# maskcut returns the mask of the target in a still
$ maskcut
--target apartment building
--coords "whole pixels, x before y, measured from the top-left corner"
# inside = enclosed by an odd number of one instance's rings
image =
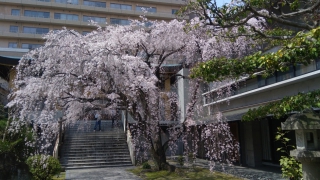
[[[180,7],[186,3],[186,0],[130,0],[126,1],[110,0],[0,0],[0,48],[12,48],[33,49],[38,47],[43,44],[42,34],[48,33],[51,30],[56,30],[65,27],[76,30],[81,33],[85,34],[95,29],[95,27],[89,25],[89,20],[93,20],[97,22],[102,26],[108,24],[115,25],[113,24],[126,25],[130,23],[129,19],[138,19],[139,15],[143,14],[144,9],[148,11],[148,18],[152,20],[170,20],[175,18],[175,13]]]

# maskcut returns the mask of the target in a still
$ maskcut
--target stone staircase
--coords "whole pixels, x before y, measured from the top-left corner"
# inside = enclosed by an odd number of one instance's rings
[[[123,127],[121,123],[115,122],[116,126],[112,127],[111,120],[101,120],[101,131],[94,132],[93,129],[96,121],[80,121],[75,124],[71,124],[66,131],[63,144],[61,150],[61,156],[60,161],[62,166],[66,169],[96,168],[107,167],[132,166],[125,135],[123,131]]]

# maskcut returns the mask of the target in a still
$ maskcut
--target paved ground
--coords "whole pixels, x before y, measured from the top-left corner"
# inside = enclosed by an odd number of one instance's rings
[[[252,180],[287,180],[283,178],[282,177],[280,167],[264,166],[262,166],[258,168],[252,168],[240,166],[231,166],[223,167],[219,165],[215,165],[214,171],[220,171],[224,173],[230,174],[241,178]],[[200,159],[196,159],[195,164],[197,166],[203,167],[205,168],[209,168],[208,161],[206,160]]]
[[[135,168],[133,167],[114,167],[110,168],[105,168],[89,169],[85,169],[67,170],[66,173],[66,180],[141,180],[140,178],[128,171],[126,170],[128,169]]]
[[[92,169],[88,169],[66,170],[66,180],[141,180],[139,177],[126,170],[129,169],[134,168],[133,166],[131,167],[118,167],[106,168]],[[253,168],[238,166],[225,167],[224,171],[221,166],[217,165],[215,170],[234,175],[235,176],[249,180],[285,180],[281,175],[280,168],[278,168],[267,166],[263,166],[259,168]],[[200,167],[209,168],[207,160],[197,159],[195,165]],[[188,166],[188,164],[185,165]]]

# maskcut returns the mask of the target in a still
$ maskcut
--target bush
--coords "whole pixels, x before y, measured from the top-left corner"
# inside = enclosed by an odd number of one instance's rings
[[[142,165],[142,169],[151,169],[151,167],[149,163],[148,162],[144,162]]]
[[[35,155],[37,156],[32,156],[28,158],[26,162],[29,167],[29,170],[33,176],[35,180],[51,180],[54,175],[60,172],[61,168],[59,161],[55,158],[51,156],[45,155]]]
[[[283,147],[281,147],[277,148],[277,151],[279,151],[286,155],[281,156],[280,163],[282,174],[283,177],[288,178],[291,180],[297,180],[301,179],[303,175],[302,170],[302,164],[298,161],[292,157],[290,156],[289,152],[291,149],[295,149],[295,146],[288,144],[290,140],[290,139],[286,137],[286,133],[287,135],[288,131],[282,131],[279,127],[276,136],[276,140],[281,142],[283,145]]]
[[[184,157],[180,155],[179,157],[178,155],[177,161],[180,166],[183,166],[184,165],[184,161],[185,161]]]
[[[288,156],[281,156],[280,163],[281,168],[283,176],[284,177],[289,178],[291,180],[299,180],[301,179],[303,174],[302,173],[302,164],[293,158],[294,157]]]
[[[26,176],[30,174],[24,172],[28,172],[28,168],[26,164],[26,160],[30,155],[30,154],[34,153],[34,148],[29,146],[28,144],[32,144],[34,142],[33,135],[29,126],[25,125],[20,128],[19,132],[11,133],[8,132],[8,126],[12,120],[7,118],[7,114],[4,109],[2,105],[0,105],[0,138],[1,136],[0,145],[0,179],[21,179],[21,176]]]
[[[193,162],[195,159],[195,157],[193,153],[189,153],[188,156],[188,161],[193,163]]]

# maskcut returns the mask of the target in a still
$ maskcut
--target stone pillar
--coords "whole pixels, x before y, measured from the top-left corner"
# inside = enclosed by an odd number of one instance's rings
[[[303,179],[306,180],[318,180],[320,177],[320,114],[312,112],[304,113],[296,114],[291,116],[281,125],[283,130],[295,130],[296,136],[296,141],[297,149],[290,151],[290,155],[294,157],[302,163]]]

